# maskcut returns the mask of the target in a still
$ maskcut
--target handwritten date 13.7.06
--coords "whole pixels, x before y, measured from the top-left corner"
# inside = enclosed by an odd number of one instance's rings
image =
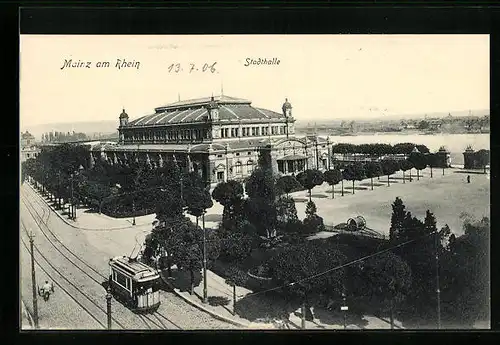
[[[168,68],[168,72],[171,73],[179,73],[184,72],[193,73],[197,72],[214,73],[218,73],[217,69],[216,71],[216,67],[217,61],[212,63],[197,64],[191,63],[187,64],[175,63],[169,65]]]

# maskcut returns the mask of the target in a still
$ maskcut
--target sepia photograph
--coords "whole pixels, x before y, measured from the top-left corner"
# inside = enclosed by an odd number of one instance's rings
[[[289,330],[490,330],[490,35],[37,35],[21,34],[19,41],[20,172],[19,191],[19,317],[21,330]]]

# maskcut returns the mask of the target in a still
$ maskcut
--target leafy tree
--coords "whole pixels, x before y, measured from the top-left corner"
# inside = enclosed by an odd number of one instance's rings
[[[390,159],[385,159],[381,160],[381,165],[383,173],[387,176],[387,182],[388,186],[390,186],[389,177],[397,171],[399,170],[399,165],[397,161]]]
[[[245,183],[245,189],[247,194],[249,198],[262,198],[268,200],[273,203],[276,198],[276,188],[275,186],[276,182],[271,170],[267,169],[258,168],[254,170]]]
[[[370,178],[371,180],[371,190],[373,190],[373,179],[374,177],[378,177],[383,174],[382,168],[380,162],[373,161],[369,161],[371,162],[366,163],[365,168],[366,177]]]
[[[448,251],[440,259],[441,273],[442,305],[445,316],[456,321],[464,322],[470,326],[477,320],[489,320],[490,294],[490,220],[486,217],[480,220],[470,219],[464,219],[464,234],[455,238],[450,236]]]
[[[85,187],[83,188],[83,192],[90,202],[90,206],[95,210],[97,210],[99,214],[102,212],[102,208],[105,201],[112,194],[110,186],[97,181],[89,181]]]
[[[296,207],[293,198],[286,196],[281,196],[276,202],[276,208],[277,220],[278,224],[285,224],[289,222],[296,222],[298,219]]]
[[[255,241],[254,237],[246,233],[242,232],[235,232],[231,233],[225,233],[224,237],[221,238],[221,246],[220,259],[225,262],[236,264],[240,263],[244,260],[249,257],[254,247]]]
[[[405,205],[403,203],[402,199],[397,196],[395,200],[392,204],[392,209],[393,211],[391,217],[391,224],[389,234],[390,240],[393,241],[399,239],[399,235],[403,229],[404,224],[406,215]]]
[[[331,187],[332,185],[332,200],[334,197],[334,186],[339,183],[340,183],[343,178],[341,171],[339,169],[335,169],[333,170],[328,170],[323,173],[324,177],[324,179]]]
[[[415,147],[415,144],[413,143],[398,143],[393,146],[393,153],[396,154],[403,154],[407,155],[411,153]]]
[[[403,183],[405,183],[405,172],[409,170],[410,170],[410,182],[411,180],[411,169],[413,168],[413,164],[407,159],[406,159],[401,162],[400,167],[403,172]]]
[[[363,164],[359,163],[355,163],[346,167],[346,168],[343,172],[343,179],[352,181],[353,185],[353,195],[355,192],[355,188],[354,184],[356,180],[360,181],[364,179],[366,176],[366,172],[364,167]]]
[[[475,152],[475,158],[478,163],[479,167],[482,167],[485,174],[486,172],[486,167],[490,162],[490,155],[489,150],[482,149]]]
[[[417,171],[417,180],[419,180],[419,171],[425,169],[427,165],[427,162],[425,156],[421,153],[412,153],[408,158],[413,165],[414,167]]]
[[[203,257],[202,249],[199,244],[202,240],[200,235],[201,231],[191,222],[186,221],[179,224],[179,227],[172,232],[170,240],[174,245],[175,250],[173,250],[172,255],[173,262],[176,264],[179,269],[186,270],[190,272],[191,283],[190,294],[193,294],[194,286],[194,271],[201,271],[202,267],[202,261],[199,259]]]
[[[413,240],[402,247],[396,248],[392,251],[396,254],[401,256],[410,266],[412,273],[412,286],[406,304],[406,311],[415,316],[419,315],[428,319],[429,315],[435,315],[436,295],[435,257],[437,251],[444,251],[442,241],[438,241],[438,235],[441,237],[444,233],[438,233],[436,227],[436,221],[434,216],[430,211],[426,211],[425,221],[423,222],[412,216],[410,212],[407,212],[401,229],[397,235],[398,241],[403,242]]]
[[[431,178],[433,178],[433,167],[437,167],[438,165],[438,158],[436,154],[434,153],[427,153],[429,154],[425,155],[427,167],[428,165],[430,168]]]
[[[418,123],[418,124],[417,128],[421,130],[424,130],[429,128],[429,126],[430,126],[428,121],[422,120]]]
[[[276,180],[271,169],[263,168],[260,167],[253,171],[251,175],[247,180],[245,184],[246,190],[248,197],[245,201],[244,206],[244,213],[247,219],[254,227],[257,231],[259,235],[264,236],[268,239],[274,238],[276,235],[277,220],[276,201],[277,194],[276,191]]]
[[[237,218],[241,211],[243,195],[243,188],[242,183],[232,180],[226,182],[222,182],[217,185],[212,192],[212,198],[218,202],[224,207],[223,214],[223,226],[226,231],[230,231],[234,230],[237,226]]]
[[[420,144],[419,145],[415,145],[415,146],[420,153],[424,154],[428,154],[430,151],[428,147],[424,145]]]
[[[311,190],[316,186],[318,186],[322,184],[324,180],[323,175],[319,170],[318,170],[309,169],[302,172],[301,172],[297,175],[297,179],[303,187],[304,186],[307,190],[308,188],[309,196],[309,201],[312,201],[311,194]]]
[[[313,279],[310,278],[319,272],[323,272],[334,267],[341,265],[345,260],[345,256],[337,250],[328,246],[314,244],[309,241],[300,245],[287,247],[269,259],[269,272],[277,284],[286,286],[282,292],[290,298],[298,298],[302,303],[302,308],[303,322],[305,322],[306,308],[310,310],[310,306],[314,305],[315,297],[320,292],[327,292],[332,295],[340,295],[344,278],[344,269],[334,270]]]
[[[203,215],[207,210],[213,206],[213,202],[209,191],[204,187],[200,177],[197,175],[191,175],[189,180],[188,188],[186,188],[184,195],[185,197],[188,213],[196,217],[196,225],[198,226],[199,221],[199,217]]]
[[[243,206],[245,218],[249,221],[260,236],[264,236],[269,239],[276,237],[277,217],[276,202],[271,203],[267,198],[253,197],[245,200]]]
[[[277,179],[275,187],[276,187],[276,191],[281,194],[284,193],[288,196],[291,192],[298,190],[302,187],[301,185],[294,176],[289,175],[285,175]]]
[[[412,279],[411,274],[411,270],[407,263],[398,256],[390,252],[385,252],[363,261],[355,267],[358,271],[356,275],[362,279],[364,284],[358,284],[364,287],[362,291],[357,291],[359,295],[363,296],[376,301],[381,311],[390,311],[391,326],[394,322],[394,312],[397,307],[405,298],[410,291]]]
[[[185,218],[184,221],[178,222],[174,232],[173,230],[168,238],[175,250],[172,251],[172,259],[179,269],[190,271],[191,283],[190,293],[193,294],[194,284],[194,271],[200,271],[203,266],[203,240],[202,236],[203,232],[201,228],[192,223],[189,219]],[[219,256],[220,250],[220,242],[214,231],[208,231],[206,244],[207,248],[207,262],[213,262]]]
[[[317,209],[315,203],[311,201],[309,201],[306,206],[306,216],[303,222],[306,231],[310,233],[314,233],[324,231],[325,229],[323,218],[317,215]]]
[[[147,235],[146,235],[144,243],[143,250],[141,257],[142,260],[147,264],[154,267],[157,263],[158,262],[154,259],[158,256],[159,252],[159,246],[158,239],[155,237],[151,233]]]
[[[161,222],[166,222],[173,218],[180,217],[182,216],[184,212],[183,205],[176,196],[172,194],[171,189],[166,188],[159,191],[155,194],[157,198],[155,212],[156,210],[156,219]]]

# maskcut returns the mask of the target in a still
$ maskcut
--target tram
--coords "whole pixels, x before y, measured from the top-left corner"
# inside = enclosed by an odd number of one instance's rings
[[[134,311],[139,312],[147,312],[157,310],[160,304],[159,290],[161,283],[159,272],[136,259],[132,259],[126,256],[119,256],[110,259],[109,263],[110,269],[110,275],[109,279],[111,292],[118,300]]]

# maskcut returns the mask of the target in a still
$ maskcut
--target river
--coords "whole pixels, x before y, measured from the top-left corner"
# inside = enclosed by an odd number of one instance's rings
[[[476,134],[431,134],[433,135],[417,134],[377,133],[375,134],[364,134],[349,136],[330,136],[330,142],[335,143],[365,144],[378,143],[384,143],[394,145],[394,144],[408,142],[427,146],[431,152],[437,151],[441,146],[445,146],[450,151],[451,161],[452,164],[463,165],[463,152],[469,144],[475,150],[485,149],[490,150],[490,133]],[[327,134],[319,132],[318,135],[325,138]]]

